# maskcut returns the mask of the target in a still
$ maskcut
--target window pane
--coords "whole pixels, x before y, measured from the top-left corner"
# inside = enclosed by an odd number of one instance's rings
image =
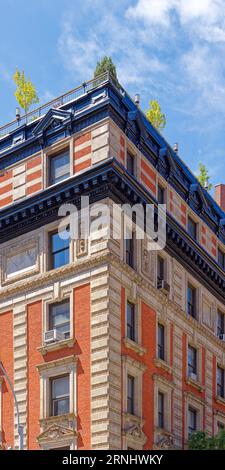
[[[61,233],[59,236],[58,232],[50,235],[50,239],[51,259],[51,263],[50,267],[51,269],[55,269],[59,267],[69,263],[69,252],[70,238],[66,239],[61,238]],[[69,234],[66,231],[62,233],[64,233]]]
[[[197,235],[197,225],[194,220],[190,217],[188,217],[188,232],[196,241]]]
[[[49,328],[52,329],[56,328],[57,330],[58,331],[65,334],[65,337],[68,337],[70,332],[70,303],[71,302],[67,301],[66,302],[62,302],[57,304],[51,305],[50,304],[49,315]]]
[[[158,259],[158,280],[164,280],[164,272],[165,262],[163,258],[159,256],[158,255],[157,261]]]
[[[126,239],[126,262],[129,266],[133,267],[134,263],[134,236],[132,233],[132,238],[130,239]]]
[[[131,152],[127,152],[127,170],[128,170],[130,174],[134,175],[134,156],[129,153]]]
[[[135,381],[134,377],[130,376],[128,376],[127,381],[127,409],[128,413],[133,414],[134,414],[134,385]]]
[[[68,376],[64,376],[52,380],[52,398],[59,398],[64,396],[69,395],[69,378]]]
[[[70,164],[69,151],[67,151],[59,155],[54,156],[50,158],[50,184],[54,184],[59,182],[70,176]]]
[[[60,236],[58,232],[51,235],[52,248],[53,252],[56,252],[69,247],[70,237],[66,239],[65,239],[61,237],[67,236],[67,232],[68,233],[65,229]]]
[[[158,425],[160,428],[164,428],[164,394],[160,392],[158,394]]]
[[[135,339],[135,305],[130,302],[127,302],[127,337],[132,340],[135,341],[136,337]]]
[[[219,335],[223,335],[224,333],[224,314],[222,312],[218,311],[217,316],[217,333],[218,337]]]
[[[165,332],[164,325],[160,324],[158,326],[158,357],[163,360],[165,359],[165,350],[164,346],[165,336]]]
[[[53,255],[53,261],[52,268],[55,269],[56,269],[61,266],[65,265],[69,263],[69,253],[68,251],[64,251]]]
[[[196,431],[197,429],[197,411],[191,408],[189,408],[188,413],[188,433],[191,434],[191,433]]]
[[[222,367],[217,367],[217,395],[223,398],[224,398],[224,369],[220,368]]]
[[[67,413],[69,412],[69,376],[67,375],[68,376],[64,376],[56,378],[51,380],[51,396],[52,402],[51,406],[52,410],[52,415],[55,416]]]
[[[187,304],[188,302],[187,308],[188,314],[194,317],[196,317],[196,289],[189,284],[188,286],[187,293]]]
[[[190,375],[191,373],[196,374],[197,374],[197,350],[191,346],[189,346],[188,349],[188,374]]]
[[[68,398],[58,399],[53,401],[53,416],[56,416],[68,413],[69,411],[69,398],[67,397]]]
[[[218,248],[218,262],[219,266],[223,268],[224,270],[225,266],[225,256],[223,252],[223,251]]]
[[[164,204],[165,200],[165,189],[159,185],[158,188],[158,203],[160,204]]]

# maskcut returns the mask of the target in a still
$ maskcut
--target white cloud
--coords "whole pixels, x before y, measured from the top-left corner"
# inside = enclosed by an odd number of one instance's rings
[[[61,34],[59,38],[58,45],[59,51],[62,58],[67,69],[71,71],[76,74],[78,80],[87,80],[87,77],[91,77],[93,71],[93,67],[96,60],[101,54],[101,46],[98,41],[97,37],[91,32],[85,37],[79,35],[79,34],[74,27],[73,19],[71,15],[66,15],[63,21]]]
[[[124,22],[122,27],[116,16],[108,14],[95,23],[90,31],[80,32],[74,23],[72,15],[65,16],[62,26],[61,34],[59,38],[58,45],[59,52],[67,69],[74,74],[75,74],[78,80],[85,80],[92,77],[97,61],[101,59],[105,54],[111,56],[117,65],[117,69],[120,80],[124,85],[131,84],[139,85],[147,78],[149,82],[155,73],[163,72],[166,68],[166,64],[158,58],[156,54],[149,54],[145,47],[146,36],[141,29],[139,33]],[[149,42],[151,36],[149,35]]]
[[[210,42],[220,42],[225,41],[225,9],[224,0],[138,0],[136,5],[128,8],[126,14],[128,18],[140,20],[153,26],[163,26],[167,28],[175,25],[175,15],[181,26],[185,27],[187,32],[193,35],[196,35]]]
[[[78,83],[91,78],[97,61],[105,55],[110,55],[117,66],[118,77],[122,85],[129,90],[130,95],[140,92],[144,108],[150,98],[156,98],[163,102],[184,117],[184,123],[191,129],[199,119],[199,116],[210,116],[212,109],[225,114],[223,107],[224,97],[224,72],[225,68],[221,57],[225,52],[225,46],[207,42],[201,43],[200,34],[212,37],[215,32],[215,22],[218,17],[218,9],[220,5],[220,0],[201,0],[201,2],[181,0],[139,0],[134,7],[124,8],[123,13],[117,11],[109,12],[103,8],[104,14],[95,17],[88,29],[85,18],[80,21],[76,20],[75,12],[69,12],[64,16],[61,32],[58,43],[58,50],[66,68],[71,74],[74,82]],[[175,11],[179,18],[179,23],[176,28],[168,29],[175,19]],[[183,25],[188,26],[189,36],[185,35]],[[88,17],[92,15],[91,4],[88,10]],[[198,37],[191,31],[198,28]],[[153,27],[149,27],[149,22],[153,22]],[[217,29],[215,42],[219,33]],[[213,49],[220,47],[220,51]]]
[[[212,57],[211,49],[207,46],[195,46],[192,50],[188,52],[183,56],[182,61],[186,71],[188,80],[191,85],[191,89],[195,91],[195,95],[198,97],[197,100],[202,108],[210,106],[216,108],[218,112],[220,111],[224,112],[225,87],[223,66],[217,56]]]
[[[127,11],[127,16],[133,18],[139,19],[155,24],[161,24],[167,26],[170,21],[170,12],[175,6],[176,8],[177,0],[138,0],[137,4],[133,7],[129,7]]]

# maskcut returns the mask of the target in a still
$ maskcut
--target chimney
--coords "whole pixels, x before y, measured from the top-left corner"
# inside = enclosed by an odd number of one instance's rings
[[[174,144],[173,148],[174,152],[178,153],[179,149],[179,144],[178,143],[174,143]]]
[[[214,198],[217,203],[224,212],[225,212],[225,184],[219,184],[215,186],[215,189]]]
[[[140,94],[136,93],[138,94],[135,94],[134,101],[135,103],[139,108],[140,104]]]

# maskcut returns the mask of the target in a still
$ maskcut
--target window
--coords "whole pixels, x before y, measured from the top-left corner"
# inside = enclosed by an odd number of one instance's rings
[[[128,374],[127,381],[127,411],[128,413],[133,415],[134,413],[134,401],[135,383],[135,379],[133,376],[129,375]]]
[[[188,376],[192,376],[190,375],[193,374],[197,375],[197,350],[193,347],[189,345],[188,348]]]
[[[56,416],[64,414],[69,413],[69,375],[64,375],[66,376],[63,376],[51,379],[51,412],[52,416]]]
[[[69,300],[68,300],[55,304],[50,304],[49,307],[49,328],[50,330],[55,329],[60,332],[63,333],[64,337],[66,338],[70,337],[70,304]]]
[[[224,369],[218,366],[217,369],[217,395],[220,397],[225,398],[224,393]]]
[[[222,431],[223,429],[224,431],[225,425],[223,423],[219,422],[217,424],[218,432]]]
[[[165,280],[164,278],[165,276],[165,260],[160,256],[158,256],[157,259],[157,273],[158,281]]]
[[[192,285],[188,284],[187,293],[187,311],[189,315],[195,318],[196,318],[196,287],[195,289]]]
[[[165,188],[164,188],[160,185],[158,185],[158,204],[164,204],[165,202]]]
[[[61,181],[69,177],[70,175],[70,160],[69,149],[59,154],[50,157],[49,166],[49,185],[52,185]]]
[[[135,317],[135,304],[132,303],[128,301],[127,304],[127,337],[130,339],[134,341],[136,340]]]
[[[60,235],[59,235],[58,231],[51,234],[50,235],[50,253],[51,257],[50,262],[50,269],[55,269],[61,266],[65,265],[69,263],[69,252],[70,238],[64,240],[62,237],[62,233]],[[66,234],[66,231],[63,233]]]
[[[158,395],[158,427],[163,429],[164,427],[164,394],[161,392],[159,392]]]
[[[219,248],[218,249],[218,262],[219,266],[223,269],[225,269],[225,255],[223,251]]]
[[[223,312],[222,312],[219,310],[218,309],[217,316],[217,336],[219,337],[220,335],[224,335],[224,329],[225,325],[224,318],[225,318]]]
[[[190,436],[192,433],[197,431],[197,410],[191,407],[189,407],[188,412],[188,435]]]
[[[130,174],[133,175],[135,174],[135,158],[128,150],[127,155],[127,169]]]
[[[158,326],[158,358],[162,360],[165,360],[165,329],[164,325],[163,325],[159,323]]]
[[[192,237],[193,238],[196,240],[197,240],[197,224],[189,215],[188,217],[188,232]]]
[[[126,241],[126,262],[130,267],[134,268],[134,233],[132,233],[132,238],[128,239],[127,237]]]

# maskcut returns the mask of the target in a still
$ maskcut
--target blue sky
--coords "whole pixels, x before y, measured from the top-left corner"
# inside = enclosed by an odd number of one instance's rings
[[[196,174],[199,162],[203,162],[208,166],[212,183],[225,182],[225,0],[62,0],[9,0],[1,3],[0,60],[0,125],[14,118],[16,104],[12,76],[16,67],[23,69],[36,86],[42,103],[77,86],[81,81],[91,79],[96,62],[104,55],[111,55],[117,67],[119,79],[130,95],[140,92],[142,109],[146,109],[150,99],[158,99],[167,118],[167,124],[164,134],[169,143],[179,142],[180,156]]]

